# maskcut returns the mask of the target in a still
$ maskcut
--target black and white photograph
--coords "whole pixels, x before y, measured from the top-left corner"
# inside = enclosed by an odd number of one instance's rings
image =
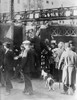
[[[77,0],[0,0],[0,100],[77,100]]]

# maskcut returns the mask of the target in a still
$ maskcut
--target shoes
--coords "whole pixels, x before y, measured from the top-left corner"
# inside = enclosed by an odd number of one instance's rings
[[[18,83],[24,83],[24,80],[19,80]]]
[[[3,85],[2,83],[2,87],[5,87],[4,83]]]
[[[24,90],[23,93],[26,95],[33,95],[33,92],[28,92]]]
[[[73,92],[72,88],[68,88],[68,90],[66,91],[62,91],[61,94],[73,95],[74,94],[74,90]]]
[[[24,89],[23,93],[24,93],[28,92]]]
[[[61,94],[67,94],[67,91],[62,91]]]
[[[6,95],[5,93],[6,96],[10,95],[10,91],[6,91]]]
[[[23,94],[28,95],[29,95],[29,92],[26,92]]]
[[[33,95],[33,92],[32,92],[30,93],[29,94],[29,95]]]
[[[73,89],[70,87],[69,86],[67,93],[69,95],[73,95],[74,93]]]

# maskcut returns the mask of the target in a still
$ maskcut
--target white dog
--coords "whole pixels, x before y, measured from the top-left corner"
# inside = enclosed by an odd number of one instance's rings
[[[46,79],[45,87],[49,87],[48,88],[50,92],[51,89],[54,90],[54,84],[53,86],[54,82],[54,79],[51,77],[52,76],[47,73],[42,69],[41,76],[42,76],[45,81]]]
[[[41,75],[43,77],[44,81],[48,75],[42,68]]]

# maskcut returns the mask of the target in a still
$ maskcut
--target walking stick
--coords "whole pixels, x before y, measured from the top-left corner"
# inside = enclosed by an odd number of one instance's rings
[[[60,88],[60,72],[59,74],[60,70],[58,70],[58,74],[59,84],[59,90]]]

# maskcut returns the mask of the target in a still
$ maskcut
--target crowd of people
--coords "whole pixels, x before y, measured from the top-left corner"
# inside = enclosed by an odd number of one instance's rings
[[[43,69],[48,73],[49,73],[54,76],[53,72],[55,67],[58,71],[61,70],[62,70],[62,77],[63,89],[65,94],[71,94],[70,92],[71,90],[73,94],[75,91],[76,76],[77,62],[77,55],[75,49],[75,48],[72,41],[68,41],[67,43],[61,42],[58,43],[58,45],[54,39],[53,39],[49,42],[48,38],[47,40],[46,38],[45,41],[42,41],[40,37],[35,35],[36,34],[31,33],[30,36],[29,40],[27,40],[23,41],[20,47],[21,51],[17,56],[15,55],[12,49],[10,49],[10,46],[11,44],[7,42],[3,43],[0,42],[0,75],[1,85],[6,87],[7,94],[9,94],[10,93],[12,88],[13,88],[11,81],[10,75],[12,70],[15,72],[14,75],[15,78],[20,71],[21,78],[22,76],[25,83],[25,87],[23,93],[28,94],[33,94],[33,90],[32,83],[30,77],[32,76],[30,76],[34,71],[38,72],[38,76],[42,75],[41,74],[41,70]]]
[[[62,70],[62,77],[63,89],[65,94],[73,94],[75,92],[76,86],[75,88],[76,80],[76,76],[77,62],[77,55],[75,51],[75,47],[73,45],[72,41],[68,41],[70,42],[64,43],[60,42],[58,46],[58,49],[56,50],[54,50],[54,52],[57,51],[58,53],[57,52],[58,56],[58,59],[56,59],[57,68]]]

